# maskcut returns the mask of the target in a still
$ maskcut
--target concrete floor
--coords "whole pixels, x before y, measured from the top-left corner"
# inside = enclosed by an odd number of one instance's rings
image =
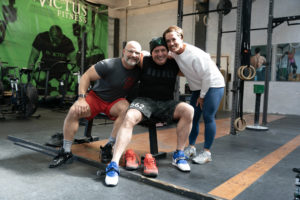
[[[63,120],[66,114],[42,109],[39,109],[37,113],[42,115],[40,119],[18,120],[11,118],[0,121],[0,200],[64,200],[111,199],[126,199],[130,200],[145,199],[157,199],[158,196],[161,199],[189,199],[182,196],[150,186],[145,184],[121,177],[119,186],[113,188],[105,186],[102,178],[97,177],[96,172],[97,168],[78,162],[55,169],[49,169],[48,165],[52,157],[15,145],[11,141],[7,140],[7,136],[11,135],[25,139],[43,143],[49,139],[55,132],[61,131]],[[107,138],[104,134],[99,134],[100,137]]]
[[[253,199],[293,199],[295,175],[291,169],[295,167],[300,167],[300,142],[296,140],[300,133],[300,116],[282,116],[284,117],[268,123],[269,131],[261,132],[246,130],[236,135],[225,135],[216,139],[212,149],[213,155],[213,161],[205,165],[199,165],[191,164],[192,172],[187,174],[179,172],[171,165],[171,152],[166,159],[158,161],[159,175],[155,181],[173,184],[180,188],[184,188],[193,192],[222,199],[248,200]],[[69,165],[54,169],[49,169],[48,165],[52,157],[15,145],[7,139],[8,135],[43,144],[55,133],[61,131],[64,117],[66,113],[43,109],[39,109],[37,113],[42,115],[40,119],[19,120],[10,118],[0,122],[0,200],[46,199],[91,199],[95,198],[106,199],[188,199],[187,197],[155,187],[150,184],[129,178],[120,177],[119,185],[113,188],[104,186],[103,177],[96,176],[97,167],[76,161]],[[111,129],[111,125],[93,126],[93,135],[97,135],[102,139],[107,139]],[[134,129],[135,134],[147,132],[146,128],[138,127]],[[232,180],[241,185],[236,186],[229,180],[240,176],[243,181]],[[79,128],[78,138],[83,132],[83,127]],[[295,144],[291,144],[294,148],[290,148],[289,142],[295,140]],[[201,151],[202,143],[197,145],[197,150]],[[233,192],[226,188],[226,184],[235,190]],[[219,114],[218,118],[226,117],[226,115]],[[274,158],[278,158],[277,162],[273,162]],[[230,197],[226,192],[232,193]],[[137,170],[136,175],[141,173]],[[270,155],[272,159],[267,160]]]

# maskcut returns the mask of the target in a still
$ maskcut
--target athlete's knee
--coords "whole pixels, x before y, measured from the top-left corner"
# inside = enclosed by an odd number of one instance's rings
[[[76,110],[74,105],[73,104],[69,110],[67,117],[68,118],[78,118],[78,114]]]
[[[183,107],[182,111],[183,109],[182,116],[183,116],[185,120],[190,121],[194,120],[193,119],[194,113],[194,108],[190,105],[186,103],[182,105],[184,106]]]
[[[176,108],[174,114],[174,119],[184,120],[188,122],[189,123],[193,121],[194,112],[194,108],[190,105],[186,103],[180,103]]]
[[[88,108],[88,110],[83,112],[81,111],[79,110],[81,109],[76,108],[75,104],[74,106],[73,104],[69,110],[68,115],[67,113],[67,118],[75,120],[80,120],[78,119],[90,116],[90,112]]]
[[[128,110],[126,114],[123,122],[123,126],[127,128],[131,128],[133,127],[141,121],[141,113],[138,111],[134,109],[129,109],[131,110]]]

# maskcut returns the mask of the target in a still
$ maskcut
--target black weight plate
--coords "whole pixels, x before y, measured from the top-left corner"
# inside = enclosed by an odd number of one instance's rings
[[[37,111],[38,103],[38,95],[36,87],[29,83],[27,86],[26,91],[26,105],[25,114],[24,112],[25,117],[28,117],[35,113],[36,109]]]

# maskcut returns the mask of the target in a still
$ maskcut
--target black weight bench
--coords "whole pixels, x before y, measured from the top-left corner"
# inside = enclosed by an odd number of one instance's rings
[[[106,121],[103,123],[98,124],[96,125],[101,125],[112,124],[112,122],[107,122],[107,120],[111,120],[103,113],[99,113],[98,115],[93,118],[93,119],[89,120],[83,119],[85,118],[80,119],[79,124],[85,126],[84,133],[84,134],[83,138],[77,139],[75,137],[74,142],[74,144],[79,144],[92,142],[100,140],[98,139],[100,138],[96,136],[92,136],[91,133],[93,125],[94,119],[103,119]]]
[[[150,152],[155,159],[165,158],[167,154],[166,152],[158,152],[157,132],[157,129],[156,124],[162,122],[160,121],[153,120],[149,119],[151,120],[147,120],[140,123],[138,124],[147,127],[148,127],[149,135],[150,148]],[[94,119],[90,119],[85,125],[84,136],[84,138],[74,140],[74,143],[79,144],[97,141],[99,140],[99,137],[96,137],[91,135],[93,123]],[[100,114],[95,118],[98,118],[108,120],[109,118],[104,114]]]

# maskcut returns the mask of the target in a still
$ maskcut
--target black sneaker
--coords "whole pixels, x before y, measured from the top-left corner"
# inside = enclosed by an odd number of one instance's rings
[[[100,155],[99,157],[102,163],[108,164],[111,160],[113,155],[112,154],[112,145],[111,143],[107,143],[104,147],[100,146]]]
[[[69,164],[72,163],[73,159],[73,156],[71,152],[64,152],[64,150],[62,147],[59,151],[58,155],[50,162],[49,167],[50,168],[54,168],[59,166],[65,163]]]

